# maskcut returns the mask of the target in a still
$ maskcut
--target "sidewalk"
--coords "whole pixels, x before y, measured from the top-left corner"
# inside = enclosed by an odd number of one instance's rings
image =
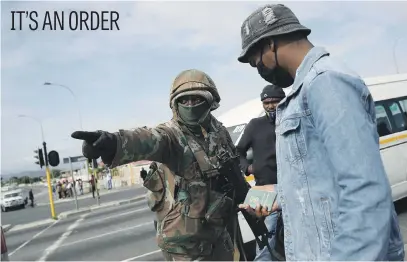
[[[142,187],[141,185],[135,184],[135,185],[124,187],[114,188],[110,190],[104,188],[99,190],[99,195],[102,196],[117,192],[123,191],[130,190]],[[68,202],[75,201],[75,197],[66,198],[62,199],[58,199],[58,197],[55,193],[53,196],[54,204],[63,203]],[[84,195],[80,195],[79,190],[77,192],[77,199],[80,200],[84,199],[91,198],[93,197],[91,192],[89,193],[85,193],[88,190],[84,190]],[[49,205],[48,201],[44,202],[36,202],[37,207],[38,206]],[[96,198],[97,194],[95,191],[95,196]]]

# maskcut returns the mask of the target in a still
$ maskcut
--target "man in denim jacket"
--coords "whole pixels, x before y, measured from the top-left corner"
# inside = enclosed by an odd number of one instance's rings
[[[375,106],[369,91],[362,79],[355,73],[331,58],[323,48],[314,47],[307,38],[311,30],[301,25],[290,9],[280,4],[270,4],[257,9],[244,22],[241,29],[242,45],[243,50],[238,60],[243,63],[248,63],[257,69],[261,77],[272,84],[283,87],[292,86],[292,91],[280,103],[277,109],[276,128],[276,148],[279,185],[262,186],[279,194],[273,210],[281,208],[283,212],[286,260],[404,260],[404,247],[392,199],[391,190],[383,165],[379,149],[379,139],[376,128]],[[259,206],[255,211],[257,216],[264,216],[271,212]],[[252,212],[250,206],[240,205]]]

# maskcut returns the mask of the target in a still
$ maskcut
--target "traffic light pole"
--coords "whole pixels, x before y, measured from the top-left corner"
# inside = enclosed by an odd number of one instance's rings
[[[45,161],[46,173],[48,189],[50,204],[51,217],[54,219],[57,219],[55,209],[53,198],[53,196],[51,184],[51,178],[48,160],[48,156],[46,147],[46,143],[44,140],[43,144],[44,154]]]

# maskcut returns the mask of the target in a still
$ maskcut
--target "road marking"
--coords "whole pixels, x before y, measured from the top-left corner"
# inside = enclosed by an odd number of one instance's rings
[[[19,250],[25,246],[33,240],[39,236],[47,230],[57,223],[58,223],[59,220],[57,220],[50,225],[38,233],[34,235],[31,239],[28,240],[18,247],[12,252],[8,255],[11,256],[17,252]]]
[[[126,262],[141,258],[154,254],[161,252],[160,248],[159,250],[157,250],[147,253],[141,255],[126,259],[127,260],[120,261],[122,262]]]
[[[84,220],[85,216],[89,214],[85,214],[81,216],[81,217],[68,227],[66,231],[59,237],[57,241],[54,242],[51,246],[46,249],[41,257],[36,261],[45,261],[49,255],[53,253],[56,249],[60,247],[63,242],[72,232],[79,224],[80,222]]]
[[[106,233],[83,239],[75,241],[65,244],[64,244],[59,247],[63,247],[72,245],[88,241],[94,239],[95,239],[109,235],[124,231],[140,227],[153,224],[151,223],[153,222],[147,222],[135,226],[129,227],[124,228]]]
[[[50,218],[48,219],[37,221],[35,221],[31,223],[24,224],[20,224],[16,225],[9,230],[8,232],[12,232],[19,231],[25,229],[42,226],[42,225],[51,224],[55,223],[55,220]]]
[[[105,220],[112,218],[116,218],[120,216],[124,216],[125,215],[142,211],[149,209],[147,206],[146,208],[142,208],[126,212],[117,214],[115,215],[109,216],[94,220],[93,219],[89,221],[85,222],[80,225],[82,225],[90,223],[93,223]]]

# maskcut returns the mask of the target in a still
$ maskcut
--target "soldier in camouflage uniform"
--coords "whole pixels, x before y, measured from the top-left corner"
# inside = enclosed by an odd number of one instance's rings
[[[82,151],[85,157],[94,159],[100,157],[110,168],[140,160],[147,160],[159,162],[149,173],[144,182],[145,186],[151,191],[149,201],[150,208],[157,214],[157,241],[164,254],[166,260],[192,260],[229,261],[233,260],[233,243],[226,227],[235,212],[233,201],[223,192],[224,182],[217,169],[219,164],[217,155],[226,151],[235,154],[235,148],[227,130],[210,112],[219,107],[220,98],[216,87],[212,79],[206,74],[198,70],[187,70],[180,73],[173,82],[170,93],[170,106],[173,112],[173,119],[154,128],[138,128],[133,131],[121,130],[115,134],[102,131],[92,132],[77,131],[72,134],[73,138],[84,140]]]

